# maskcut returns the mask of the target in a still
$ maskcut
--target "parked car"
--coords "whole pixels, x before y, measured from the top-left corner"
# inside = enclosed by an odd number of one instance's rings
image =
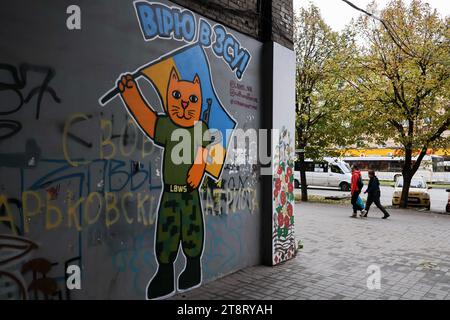
[[[430,210],[431,203],[430,199],[430,195],[428,190],[431,189],[422,177],[418,178],[413,178],[410,187],[408,197],[408,205],[412,206],[425,207]],[[392,201],[392,205],[399,205],[400,203],[403,185],[403,177],[399,177],[395,183]]]
[[[337,159],[329,158],[327,157],[320,161],[305,160],[306,170],[306,178],[308,186],[329,187],[336,187],[344,191],[350,191],[351,175],[351,170],[348,164]],[[295,188],[300,188],[300,165],[298,161],[295,162],[294,180]]]
[[[448,202],[446,208],[446,212],[450,212],[450,189],[445,190],[449,193],[448,198]]]

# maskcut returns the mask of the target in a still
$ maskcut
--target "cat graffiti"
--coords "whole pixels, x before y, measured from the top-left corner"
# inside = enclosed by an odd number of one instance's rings
[[[202,259],[204,244],[204,217],[198,189],[206,173],[213,181],[220,181],[230,140],[237,123],[223,106],[214,88],[207,56],[201,46],[194,44],[179,48],[139,68],[132,73],[126,73],[119,78],[116,86],[99,99],[99,104],[104,105],[119,95],[128,113],[142,131],[155,145],[163,150],[162,165],[162,192],[159,200],[154,246],[158,269],[147,286],[147,299],[153,299],[166,297],[178,291],[183,291],[199,286],[202,281]],[[157,93],[164,112],[159,114],[155,110],[155,101],[148,103],[139,87],[141,78],[149,81]],[[180,244],[186,260],[186,267],[175,282],[174,263],[177,258]],[[177,157],[173,157],[177,150],[181,150]],[[186,133],[180,136],[180,130]]]
[[[177,256],[180,243],[186,259],[186,265],[184,270],[179,276],[177,285],[178,290],[186,290],[199,285],[201,281],[201,256],[203,251],[204,233],[204,225],[202,209],[198,189],[205,172],[208,141],[195,139],[194,131],[197,125],[201,127],[203,137],[208,128],[206,124],[200,120],[202,104],[201,81],[197,74],[192,80],[181,80],[176,70],[172,68],[169,78],[165,109],[166,114],[157,114],[154,110],[143,98],[136,82],[130,74],[123,75],[118,82],[118,87],[122,98],[128,110],[147,136],[153,140],[156,145],[164,149],[163,158],[163,178],[164,186],[159,205],[155,241],[155,252],[158,263],[158,269],[147,287],[147,298],[152,299],[166,296],[175,293],[174,276],[174,263]],[[188,130],[192,139],[191,148],[193,163],[187,163],[175,164],[172,158],[172,150],[178,142],[171,139],[172,132],[181,128]]]
[[[104,106],[118,96],[126,110],[140,129],[158,148],[162,149],[162,188],[158,206],[154,245],[154,253],[159,266],[147,286],[147,299],[158,299],[170,296],[177,291],[183,291],[199,286],[202,281],[202,261],[205,237],[204,214],[199,189],[206,175],[214,182],[220,181],[224,167],[229,143],[232,139],[237,123],[224,106],[217,94],[212,77],[209,57],[204,50],[210,50],[217,59],[225,59],[237,79],[241,79],[251,57],[249,52],[240,46],[239,42],[222,27],[212,28],[202,17],[202,34],[200,40],[195,15],[190,11],[147,1],[134,1],[138,19],[145,41],[168,39],[185,42],[185,45],[175,49],[134,70],[120,76],[116,86],[99,98],[99,105]],[[145,84],[145,79],[150,83],[158,97],[159,103],[153,98],[150,103],[144,96],[139,86]],[[180,247],[186,259],[185,267],[179,276],[175,278],[174,264]],[[217,50],[222,48],[228,51],[226,57]],[[163,112],[159,114],[154,107],[162,106]],[[232,49],[236,59],[231,59]]]

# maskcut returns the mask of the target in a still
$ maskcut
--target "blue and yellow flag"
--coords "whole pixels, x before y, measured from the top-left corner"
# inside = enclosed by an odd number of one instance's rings
[[[141,68],[138,72],[152,83],[158,94],[164,107],[166,106],[166,99],[167,89],[172,68],[175,69],[182,80],[193,79],[197,73],[201,80],[202,100],[202,119],[207,125],[212,132],[217,131],[221,133],[221,141],[216,141],[209,151],[209,160],[205,170],[214,178],[219,179],[225,160],[227,147],[231,137],[232,131],[236,126],[236,122],[228,113],[217,96],[212,81],[208,59],[203,49],[200,45],[196,44],[184,47],[160,58]]]

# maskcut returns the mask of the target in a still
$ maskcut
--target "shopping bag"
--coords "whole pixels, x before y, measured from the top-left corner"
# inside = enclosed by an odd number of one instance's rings
[[[365,204],[362,198],[360,197],[358,197],[356,204],[359,210],[363,210],[365,208]]]

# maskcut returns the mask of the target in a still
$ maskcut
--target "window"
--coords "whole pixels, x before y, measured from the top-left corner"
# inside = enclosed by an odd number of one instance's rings
[[[326,163],[315,163],[314,166],[314,172],[320,172],[318,173],[328,172],[328,164]]]
[[[445,166],[444,159],[442,158],[433,157],[432,160],[432,164],[433,172],[445,172]]]
[[[423,179],[412,179],[411,182],[410,187],[412,188],[416,188],[425,189],[428,187]],[[396,186],[399,187],[403,187],[403,178],[398,178]]]
[[[376,170],[383,172],[389,172],[390,161],[377,161],[377,165],[378,169]]]
[[[394,161],[390,161],[389,166],[389,171],[392,172],[401,172],[403,167],[403,161],[397,160],[392,160]]]
[[[314,172],[314,163],[312,162],[307,162],[305,163],[306,171],[309,172]]]
[[[336,165],[332,165],[334,164],[330,165],[330,168],[332,173],[343,174],[342,170]]]
[[[314,163],[306,161],[305,162],[305,166],[306,170],[304,171],[314,172]],[[296,161],[294,167],[295,165],[295,171],[300,171],[300,161]]]
[[[352,163],[355,165],[359,168],[359,170],[365,171],[369,170],[370,166],[371,162],[370,164],[367,160],[357,160]]]
[[[450,172],[450,161],[444,161],[444,172]]]
[[[349,164],[353,165],[353,164],[358,166],[359,170],[364,171],[373,170],[377,172],[402,172],[403,162],[404,161],[396,160],[346,160]]]
[[[345,162],[343,162],[343,163],[345,170],[343,170],[347,173],[351,173],[351,168],[349,164]]]

